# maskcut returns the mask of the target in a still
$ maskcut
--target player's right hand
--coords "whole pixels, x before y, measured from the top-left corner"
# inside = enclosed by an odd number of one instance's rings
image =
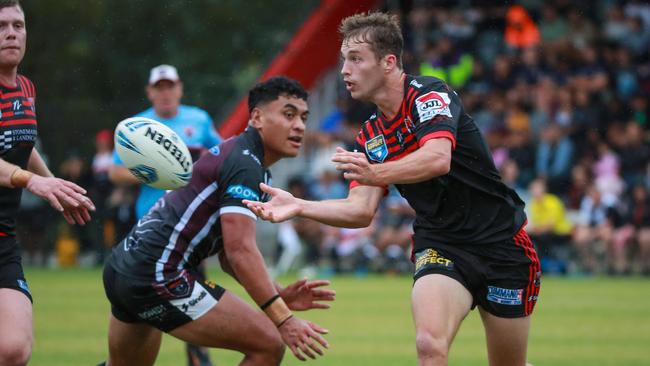
[[[285,221],[299,215],[300,209],[297,199],[292,194],[281,189],[275,188],[260,182],[260,187],[263,192],[270,195],[271,199],[267,202],[245,200],[241,200],[248,208],[259,217],[265,220],[276,223]]]
[[[323,352],[321,346],[325,348],[329,348],[329,344],[320,334],[328,334],[327,330],[311,322],[302,320],[294,316],[280,325],[279,330],[284,342],[290,349],[295,356],[302,361],[306,360],[305,356],[315,360],[316,356],[315,353],[322,356]]]
[[[48,201],[53,208],[61,212],[68,223],[83,225],[90,220],[90,215],[89,211],[95,211],[95,207],[91,200],[84,195],[87,191],[73,183],[59,178],[51,177],[44,177],[37,175],[33,175],[29,180],[26,187],[30,192]]]

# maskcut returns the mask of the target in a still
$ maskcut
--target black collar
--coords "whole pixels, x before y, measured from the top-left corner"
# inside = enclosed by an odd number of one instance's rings
[[[252,153],[253,153],[260,159],[263,164],[264,160],[264,145],[261,136],[256,128],[249,126],[245,130],[241,135],[244,140],[246,145],[250,148]]]

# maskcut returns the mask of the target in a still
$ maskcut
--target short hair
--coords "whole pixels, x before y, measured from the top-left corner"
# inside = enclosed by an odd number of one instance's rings
[[[20,3],[20,0],[0,0],[0,9],[17,6],[18,7],[22,10],[22,7]]]
[[[307,101],[308,94],[303,87],[298,81],[282,76],[275,76],[277,77],[272,77],[265,81],[259,83],[249,91],[248,102],[248,107],[249,113],[257,106],[277,100],[282,95],[295,97]]]
[[[353,39],[364,42],[369,44],[371,49],[377,58],[380,59],[389,54],[395,55],[397,59],[397,66],[402,70],[402,55],[404,42],[398,18],[396,15],[392,15],[380,12],[370,12],[353,15],[343,19],[339,27],[339,32],[342,36],[343,42]]]

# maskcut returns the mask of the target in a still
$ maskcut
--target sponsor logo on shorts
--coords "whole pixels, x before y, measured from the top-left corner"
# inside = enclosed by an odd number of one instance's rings
[[[191,287],[189,283],[188,279],[183,276],[166,283],[164,286],[168,292],[172,295],[176,297],[184,297],[188,295]]]
[[[140,318],[144,320],[157,319],[161,319],[163,314],[166,313],[166,309],[165,305],[161,304],[158,305],[137,314]]]
[[[198,297],[190,299],[188,302],[181,304],[181,307],[182,311],[187,313],[190,307],[194,307],[195,306],[208,295],[206,291],[201,291]]]
[[[509,289],[492,286],[488,286],[487,300],[493,302],[500,304],[507,305],[522,305],[523,289]]]
[[[252,189],[248,187],[241,185],[232,185],[227,188],[226,193],[234,198],[241,199],[247,199],[253,201],[259,201],[259,194]]]
[[[216,283],[210,280],[206,280],[205,283],[206,285],[212,289],[215,289],[217,285],[216,284]]]
[[[450,270],[454,268],[454,262],[440,255],[436,250],[428,248],[424,250],[417,253],[416,255],[415,270],[416,274],[421,271],[427,269],[439,268],[446,269]]]
[[[192,292],[188,298],[170,300],[170,303],[194,320],[200,317],[212,308],[217,302],[199,282],[196,282]]]
[[[379,135],[367,141],[366,141],[365,145],[366,151],[370,159],[381,163],[385,160],[388,155],[388,149],[383,135]]]
[[[22,289],[28,293],[30,293],[29,287],[26,281],[21,279],[18,279],[17,282],[18,286]]]

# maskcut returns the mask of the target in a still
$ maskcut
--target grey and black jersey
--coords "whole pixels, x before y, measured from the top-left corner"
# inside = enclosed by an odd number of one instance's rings
[[[242,203],[242,199],[263,200],[260,183],[270,183],[270,172],[263,166],[264,152],[262,140],[257,130],[250,128],[243,133],[213,147],[194,164],[192,177],[187,186],[169,192],[158,201],[145,216],[140,219],[126,238],[115,247],[109,262],[119,273],[139,279],[151,279],[159,282],[176,276],[179,271],[196,266],[204,259],[221,251],[223,247],[222,232],[220,222],[221,215],[228,213],[236,213],[246,215],[256,220],[255,215]]]

